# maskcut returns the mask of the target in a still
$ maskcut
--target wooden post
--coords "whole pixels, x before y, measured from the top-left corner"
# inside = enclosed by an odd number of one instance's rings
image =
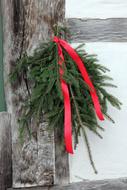
[[[1,6],[1,1],[0,4],[0,112],[5,111],[6,111],[5,101],[4,94],[4,90],[3,75],[3,42],[2,37],[3,39],[2,35],[3,37],[2,26],[2,20],[1,9],[2,11]]]
[[[1,112],[0,115],[0,190],[5,190],[9,187],[11,187],[12,183],[12,160],[11,155],[12,157],[11,139],[11,123],[10,114],[9,114],[6,112]]]
[[[68,157],[65,152],[64,147],[59,146],[59,141],[58,134],[59,133],[55,132],[55,141],[54,138],[54,134],[49,134],[47,130],[47,126],[44,122],[38,126],[34,126],[34,122],[31,127],[35,136],[30,141],[27,134],[23,146],[19,141],[18,127],[17,120],[20,116],[23,99],[27,96],[26,89],[25,85],[17,83],[12,87],[8,81],[8,75],[14,67],[16,63],[17,58],[21,57],[24,52],[31,54],[36,47],[42,42],[50,38],[53,24],[62,23],[64,19],[64,12],[65,0],[35,0],[1,0],[2,4],[2,8],[4,32],[4,68],[5,90],[7,109],[12,115],[12,139],[13,161],[13,187],[26,187],[45,185],[49,185],[61,183],[68,183],[69,176],[68,163]],[[57,145],[54,143],[57,142]]]

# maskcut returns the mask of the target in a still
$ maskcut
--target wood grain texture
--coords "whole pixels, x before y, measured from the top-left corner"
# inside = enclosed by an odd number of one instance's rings
[[[70,180],[69,165],[68,154],[69,153],[65,152],[65,147],[64,147],[62,142],[61,141],[61,132],[60,134],[61,127],[60,130],[55,130],[55,169],[56,167],[55,172],[55,184],[60,184],[60,185],[64,184],[68,184]]]
[[[50,185],[58,183],[65,182],[68,176],[62,175],[62,173],[68,174],[68,172],[62,172],[67,169],[68,163],[67,155],[65,154],[65,150],[58,148],[59,153],[55,150],[54,139],[54,134],[48,133],[47,128],[47,124],[44,122],[38,126],[35,125],[34,118],[31,127],[32,133],[34,134],[32,140],[30,140],[27,134],[23,146],[19,141],[18,127],[17,120],[21,116],[22,110],[22,106],[24,99],[28,96],[25,84],[23,82],[17,81],[13,86],[8,83],[8,74],[12,71],[15,66],[17,58],[20,58],[25,51],[29,54],[32,54],[33,51],[40,43],[49,39],[52,33],[52,29],[53,25],[58,23],[62,23],[64,19],[64,10],[65,0],[54,0],[56,1],[48,0],[2,0],[3,19],[4,27],[4,68],[5,90],[8,113],[9,111],[12,115],[12,138],[13,160],[13,187],[20,187],[46,185]],[[62,171],[59,165],[64,158],[65,160]],[[64,179],[60,180],[61,176]],[[55,135],[55,139],[58,137]]]
[[[4,94],[4,89],[3,74],[3,39],[2,41],[3,36],[2,25],[2,21],[1,6],[1,1],[0,4],[0,112],[5,111],[6,111],[6,108]]]
[[[61,187],[54,187],[50,189],[53,190],[126,190],[127,188],[127,179],[116,179],[112,180],[108,180],[94,181],[86,181],[78,183],[74,183],[67,186]]]
[[[69,26],[69,28],[72,34],[72,41],[76,43],[77,42],[117,42],[127,42],[127,18],[119,18],[101,19],[85,19],[71,18],[66,20]]]
[[[29,189],[25,188],[22,190],[126,190],[127,188],[127,179],[115,179],[113,180],[109,180],[93,181],[85,181],[78,183],[74,183],[70,184],[67,186],[62,186],[46,187],[42,187],[30,188],[32,189],[28,188]],[[7,189],[10,190],[14,190],[12,189]],[[16,189],[19,190],[21,189]]]
[[[12,155],[11,138],[11,119],[10,114],[9,114],[6,112],[1,112],[0,115],[0,190],[5,190],[9,187],[11,187],[12,183]]]

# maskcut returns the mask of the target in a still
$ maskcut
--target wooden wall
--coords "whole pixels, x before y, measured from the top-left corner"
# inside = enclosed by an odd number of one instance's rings
[[[4,35],[4,65],[5,93],[7,105],[7,110],[9,114],[2,113],[0,117],[0,131],[2,131],[0,138],[0,164],[0,172],[0,180],[1,190],[5,190],[6,188],[11,186],[12,181],[11,154],[13,157],[13,187],[19,188],[24,187],[31,187],[25,189],[42,189],[46,190],[80,189],[85,190],[89,189],[114,190],[125,190],[127,186],[126,178],[113,180],[91,181],[86,183],[86,180],[93,179],[107,178],[108,175],[109,178],[126,177],[126,160],[121,158],[126,157],[126,130],[125,126],[126,114],[126,91],[122,89],[126,89],[126,54],[127,44],[122,42],[127,41],[127,29],[126,25],[127,9],[127,2],[124,0],[78,0],[66,0],[66,17],[72,34],[72,39],[74,43],[87,42],[86,47],[89,52],[98,54],[102,64],[109,64],[116,82],[119,84],[119,91],[114,91],[125,103],[122,111],[118,116],[118,112],[110,109],[110,112],[114,114],[118,123],[117,128],[114,128],[107,123],[109,128],[105,133],[105,138],[101,142],[89,133],[89,137],[92,143],[92,148],[100,173],[96,178],[89,165],[82,139],[81,140],[77,151],[73,157],[70,157],[70,162],[71,182],[82,181],[81,183],[76,183],[62,187],[61,185],[69,182],[68,157],[65,152],[64,147],[60,148],[59,145],[58,131],[53,134],[47,133],[46,123],[44,122],[39,126],[37,131],[33,123],[31,127],[35,135],[31,142],[26,135],[26,140],[22,147],[18,137],[18,127],[16,119],[20,117],[21,107],[23,100],[26,95],[26,88],[24,84],[17,83],[12,87],[8,82],[8,75],[15,65],[18,58],[26,51],[31,54],[41,41],[44,41],[49,38],[53,24],[58,22],[63,23],[65,11],[65,1],[63,0],[15,0],[1,0],[2,4],[3,27]],[[11,132],[12,134],[12,154],[11,153]],[[60,184],[60,186],[49,187],[54,184]],[[48,187],[37,187],[45,184]],[[113,168],[117,169],[118,176]],[[4,153],[3,146],[6,147]],[[110,168],[110,177],[108,174]],[[117,66],[120,62],[120,67]],[[10,113],[11,115],[11,123],[10,120]],[[86,160],[84,161],[84,155]]]
[[[1,112],[0,115],[0,190],[5,190],[10,187],[12,186],[12,152],[11,135],[11,119],[10,114],[9,114],[5,112]]]
[[[5,111],[6,109],[5,100],[4,93],[4,89],[3,74],[3,36],[2,25],[2,21],[1,6],[1,2],[0,5],[0,111]]]
[[[54,133],[48,133],[47,129],[47,125],[44,121],[38,127],[34,123],[34,119],[31,127],[32,132],[34,135],[31,141],[26,133],[24,145],[20,144],[18,127],[17,120],[20,116],[22,111],[22,104],[24,100],[27,96],[27,92],[25,84],[17,81],[13,86],[9,84],[8,76],[11,71],[15,66],[17,58],[20,58],[25,51],[30,55],[36,47],[41,43],[45,41],[50,38],[52,30],[53,25],[59,23],[63,24],[65,9],[65,0],[54,0],[56,1],[48,0],[1,0],[2,4],[3,29],[4,47],[4,64],[5,94],[7,107],[7,111],[11,114],[12,146],[13,158],[13,187],[20,187],[58,184],[59,183],[68,183],[69,178],[68,163],[68,157],[66,153],[64,148],[60,145],[57,131]]]

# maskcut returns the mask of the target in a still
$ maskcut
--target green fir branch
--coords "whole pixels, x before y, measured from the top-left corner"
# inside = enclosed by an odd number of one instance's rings
[[[44,43],[39,46],[31,56],[29,56],[25,53],[17,62],[9,76],[11,84],[15,85],[16,82],[25,82],[26,86],[26,98],[23,105],[19,123],[20,125],[20,135],[22,139],[24,135],[26,130],[31,136],[31,124],[33,120],[36,121],[37,127],[44,117],[49,125],[50,130],[54,130],[54,128],[59,128],[61,132],[61,142],[63,141],[64,119],[64,101],[60,81],[60,75],[59,73],[60,67],[58,63],[59,58],[57,46],[54,42],[50,41],[51,42]],[[88,86],[84,81],[80,73],[76,64],[63,48],[64,60],[64,64],[62,68],[64,72],[63,78],[69,87],[70,88],[72,113],[72,126],[73,132],[75,139],[75,147],[77,145],[81,130],[82,130],[87,147],[89,158],[92,166],[95,172],[97,172],[93,161],[91,151],[86,132],[86,127],[90,130],[100,138],[102,138],[101,134],[97,131],[105,131],[98,123],[90,93],[90,90]],[[116,86],[112,83],[113,79],[107,75],[109,69],[98,63],[97,55],[91,55],[87,54],[83,47],[85,45],[81,45],[76,48],[76,51],[80,57],[83,63],[96,90],[104,116],[112,122],[114,123],[114,121],[108,113],[108,102],[115,108],[120,109],[122,104],[115,96],[108,92],[107,87],[116,88]],[[67,29],[61,28],[57,26],[55,28],[55,35],[60,36],[65,39],[65,34],[67,33]]]

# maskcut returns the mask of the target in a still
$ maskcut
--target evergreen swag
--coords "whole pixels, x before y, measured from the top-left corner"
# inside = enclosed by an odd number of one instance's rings
[[[11,81],[13,85],[17,80],[25,77],[25,82],[27,87],[28,95],[29,95],[24,103],[22,116],[19,121],[20,127],[20,137],[24,134],[25,129],[28,129],[29,133],[31,133],[30,128],[30,124],[33,117],[36,122],[37,126],[41,121],[43,116],[48,122],[50,129],[59,128],[61,132],[61,141],[63,140],[64,110],[64,105],[60,82],[60,78],[59,71],[60,67],[58,63],[58,52],[57,45],[53,41],[49,41],[49,42],[41,44],[40,48],[37,48],[32,56],[28,56],[26,53],[18,60],[16,65],[13,71],[10,75]],[[65,50],[63,49],[64,58],[65,58],[64,70],[64,74],[63,79],[65,80],[69,87],[71,101],[72,115],[72,124],[75,146],[76,147],[80,133],[82,130],[87,147],[90,162],[96,174],[97,172],[92,157],[91,150],[87,136],[86,131],[86,127],[98,136],[98,137],[102,138],[101,133],[100,135],[99,130],[104,130],[98,123],[88,87],[85,83],[75,63]],[[114,123],[113,119],[108,115],[108,110],[107,106],[108,102],[113,106],[119,109],[121,104],[118,99],[111,94],[106,91],[105,87],[117,87],[111,83],[112,78],[104,74],[110,70],[105,67],[97,63],[98,61],[95,55],[91,55],[87,54],[83,48],[82,49],[83,45],[81,45],[76,48],[76,51],[82,60],[85,66],[95,88],[99,99],[102,110],[103,115],[112,122]],[[56,27],[55,31],[55,35],[60,37],[65,38],[66,33],[66,29],[62,28]]]

